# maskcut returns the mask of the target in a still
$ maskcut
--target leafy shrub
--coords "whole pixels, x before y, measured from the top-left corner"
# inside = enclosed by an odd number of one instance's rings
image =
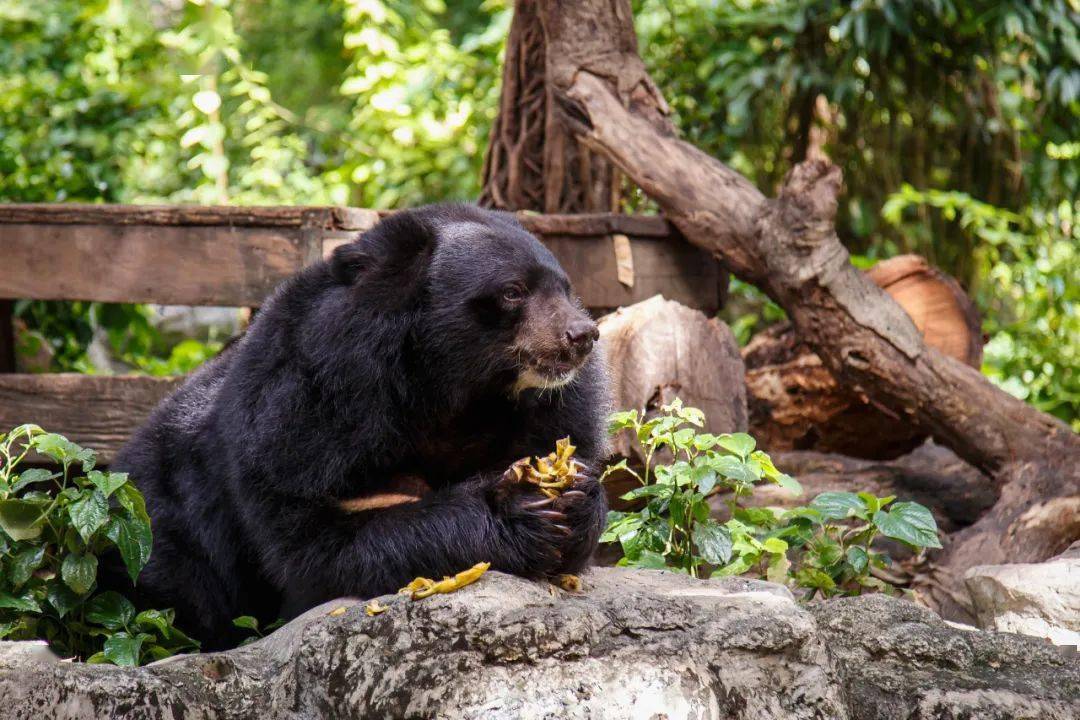
[[[799,483],[777,469],[767,454],[755,448],[755,439],[744,433],[714,435],[696,430],[704,425],[703,413],[676,400],[653,418],[641,417],[636,410],[614,414],[609,421],[612,433],[632,431],[644,450],[644,465],[640,473],[623,461],[609,467],[603,476],[622,470],[634,476],[641,485],[622,495],[623,500],[645,502],[640,509],[630,512],[610,511],[602,542],[619,542],[623,555],[619,565],[674,569],[694,576],[754,574],[804,590],[807,599],[815,595],[858,594],[867,589],[891,592],[891,586],[871,574],[873,568],[884,568],[891,560],[871,545],[881,535],[917,549],[939,546],[936,523],[928,510],[919,504],[863,493],[835,492],[819,494],[808,506],[789,509],[741,506],[740,500],[750,496],[758,483],[767,482],[801,493]],[[712,517],[708,497],[726,492],[730,518],[722,524]]]
[[[137,610],[128,599],[113,591],[98,592],[98,560],[105,552],[117,551],[133,583],[149,559],[153,538],[143,496],[123,473],[95,471],[96,454],[56,434],[48,433],[35,425],[21,425],[0,438],[0,640],[45,639],[62,655],[98,662],[132,666],[163,658],[182,650],[197,648],[197,643],[173,625],[173,610]],[[24,466],[31,451],[55,461],[61,471]]]

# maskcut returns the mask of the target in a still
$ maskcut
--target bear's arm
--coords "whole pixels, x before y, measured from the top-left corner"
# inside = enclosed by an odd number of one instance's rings
[[[525,527],[505,522],[493,512],[488,490],[498,478],[484,475],[428,494],[418,501],[348,513],[334,504],[294,498],[263,501],[257,541],[264,567],[284,596],[284,612],[290,615],[327,600],[344,595],[373,596],[395,591],[417,576],[438,577],[450,575],[482,562],[490,562],[495,569],[522,575],[535,575],[535,552]]]

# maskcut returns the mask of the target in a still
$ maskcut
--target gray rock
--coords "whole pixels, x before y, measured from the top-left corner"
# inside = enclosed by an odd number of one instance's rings
[[[740,579],[697,581],[677,574],[604,568],[586,575],[586,592],[576,596],[494,572],[458,593],[413,602],[401,596],[382,599],[389,610],[369,618],[358,600],[338,600],[315,609],[258,643],[225,653],[183,656],[135,669],[65,663],[0,666],[0,718],[258,718],[262,720],[337,717],[538,718],[744,718],[748,720],[906,717],[1075,718],[1080,710],[1080,666],[1059,650],[1029,638],[952,629],[931,613],[905,602],[879,597],[829,602],[807,609],[797,606],[786,588]]]
[[[972,599],[978,623],[983,628],[1024,634],[1048,639],[1058,645],[1080,646],[1080,541],[1061,555],[1041,563],[974,566],[964,576],[965,584]]]
[[[1026,637],[955,627],[924,607],[878,594],[812,604],[809,609],[817,619],[819,632],[836,666],[850,717],[889,720],[1003,720],[1007,719],[1068,720],[1080,719],[1080,661],[1074,652]]]

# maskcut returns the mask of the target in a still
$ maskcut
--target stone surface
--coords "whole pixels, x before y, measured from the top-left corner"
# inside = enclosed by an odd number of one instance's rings
[[[0,663],[0,718],[258,718],[262,720],[337,717],[541,718],[744,718],[748,720],[851,718],[1075,718],[1080,710],[1080,669],[1075,656],[1031,638],[953,629],[928,611],[902,601],[879,597],[834,601],[802,609],[781,586],[738,579],[699,581],[671,573],[600,568],[585,577],[586,592],[577,596],[493,572],[460,592],[414,602],[402,597],[383,598],[387,612],[369,618],[358,600],[339,600],[317,608],[257,643],[225,653],[177,657],[136,670],[68,663]]]
[[[983,628],[1024,634],[1048,639],[1058,645],[1080,646],[1080,542],[1076,542],[1062,555],[1041,563],[973,566],[965,575],[964,580],[974,605],[979,625]]]

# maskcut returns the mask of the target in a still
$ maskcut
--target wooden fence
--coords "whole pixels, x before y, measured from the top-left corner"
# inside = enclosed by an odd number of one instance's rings
[[[98,451],[105,463],[160,399],[181,381],[176,378],[58,374],[33,375],[16,373],[10,311],[14,298],[256,307],[277,283],[369,229],[381,216],[374,210],[334,207],[216,207],[0,204],[0,430],[30,420]],[[721,305],[727,277],[712,257],[685,242],[661,217],[613,215],[519,215],[521,222],[556,254],[585,304],[598,311],[633,303],[658,294],[711,313]]]

